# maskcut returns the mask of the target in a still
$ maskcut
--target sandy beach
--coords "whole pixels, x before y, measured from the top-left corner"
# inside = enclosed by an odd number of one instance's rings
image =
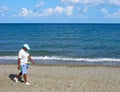
[[[0,65],[0,92],[120,92],[120,67],[116,67],[98,66],[74,66],[56,65],[37,65],[31,66],[28,72],[28,79],[31,85],[29,86],[26,85],[22,82],[17,83],[12,80],[13,77],[19,72],[17,69],[17,65]]]

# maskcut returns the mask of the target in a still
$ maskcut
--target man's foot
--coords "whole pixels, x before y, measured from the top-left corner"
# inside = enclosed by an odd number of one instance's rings
[[[30,83],[29,82],[25,82],[26,85],[30,85]]]
[[[18,83],[19,82],[16,76],[14,79],[14,81]]]

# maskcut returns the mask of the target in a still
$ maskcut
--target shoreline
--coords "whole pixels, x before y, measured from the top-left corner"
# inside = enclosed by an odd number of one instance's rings
[[[94,62],[80,61],[66,61],[52,60],[35,60],[37,66],[38,65],[42,65],[47,66],[45,65],[56,66],[104,66],[113,67],[111,66],[116,67],[120,67],[120,62],[116,61],[118,62],[112,61],[108,61],[98,62]],[[0,65],[8,65],[6,64],[10,65],[14,64],[15,66],[17,64],[17,60],[0,60]]]
[[[30,67],[33,66],[57,66],[55,67],[59,66],[63,66],[64,68],[64,66],[69,67],[120,67],[120,65],[110,65],[96,64],[42,64],[38,63],[34,65],[32,64],[31,63]],[[17,67],[17,63],[0,63],[0,67],[2,65],[16,65]]]

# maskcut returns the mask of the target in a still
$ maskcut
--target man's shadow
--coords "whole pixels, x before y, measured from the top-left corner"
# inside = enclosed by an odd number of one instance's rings
[[[18,76],[15,74],[10,74],[9,77],[11,80],[15,82],[14,78]],[[19,78],[18,79],[19,82],[24,82],[21,77]]]

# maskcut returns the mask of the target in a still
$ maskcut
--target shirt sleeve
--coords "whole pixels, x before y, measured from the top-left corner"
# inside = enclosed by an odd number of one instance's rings
[[[27,56],[30,56],[29,52],[27,52]]]
[[[22,54],[21,51],[19,51],[18,56],[18,58],[22,58]]]

